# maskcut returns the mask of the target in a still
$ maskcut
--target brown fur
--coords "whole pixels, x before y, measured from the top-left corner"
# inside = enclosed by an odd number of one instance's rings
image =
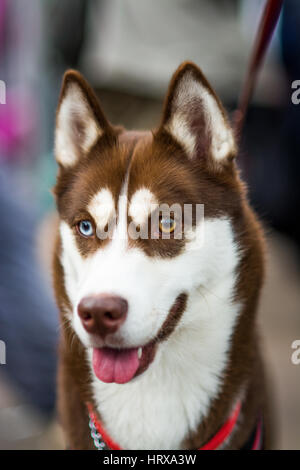
[[[193,64],[183,64],[172,79],[164,107],[162,122],[155,133],[128,132],[109,126],[92,91],[79,74],[74,71],[65,76],[60,102],[64,97],[69,81],[76,79],[84,92],[104,132],[88,154],[71,169],[60,168],[55,194],[60,217],[75,228],[78,218],[90,216],[85,209],[89,200],[101,187],[104,181],[113,194],[116,202],[127,170],[130,164],[130,176],[128,190],[128,201],[139,187],[145,186],[151,189],[160,202],[171,204],[180,201],[193,204],[205,204],[205,217],[219,217],[224,214],[231,219],[243,255],[239,265],[235,297],[243,302],[244,307],[238,319],[233,335],[229,361],[224,376],[223,385],[218,397],[214,400],[207,416],[193,435],[187,436],[183,446],[188,449],[198,448],[214,435],[227,418],[231,410],[233,397],[237,397],[242,385],[246,384],[239,429],[225,448],[238,449],[243,445],[253,429],[259,413],[264,413],[265,407],[264,378],[258,343],[256,323],[256,311],[264,272],[263,237],[261,229],[247,202],[245,187],[241,182],[231,154],[223,165],[215,163],[207,151],[210,136],[205,134],[197,144],[197,158],[189,160],[181,147],[168,133],[165,127],[170,118],[173,99],[179,81],[187,69],[192,71],[210,92],[215,95],[202,73]],[[63,327],[60,354],[59,395],[59,407],[68,443],[73,449],[87,449],[93,447],[88,428],[87,413],[84,403],[92,400],[90,393],[90,379],[82,345],[70,328],[66,326],[65,310],[71,306],[64,287],[63,271],[60,261],[60,243],[58,238],[54,264],[54,285]],[[173,240],[155,240],[151,239],[131,241],[132,245],[137,244],[150,256],[177,256],[184,244],[184,240]],[[180,300],[182,308],[175,309],[176,315],[170,314],[169,320],[159,333],[160,341],[172,333],[184,309],[187,295],[183,294]],[[96,250],[103,242],[96,238],[86,240],[76,234],[79,249],[84,255]],[[201,129],[204,125],[196,121],[192,124]],[[217,103],[224,114],[221,104],[216,96]]]

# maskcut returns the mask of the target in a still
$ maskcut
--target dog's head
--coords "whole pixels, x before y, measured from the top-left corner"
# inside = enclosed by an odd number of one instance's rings
[[[55,191],[60,219],[61,261],[72,326],[86,348],[93,348],[93,362],[95,374],[104,382],[125,383],[146,370],[160,345],[180,328],[191,327],[197,314],[190,307],[191,298],[200,293],[201,288],[211,288],[235,270],[237,258],[231,221],[241,209],[241,193],[233,159],[236,151],[232,131],[221,103],[198,68],[193,63],[183,63],[172,78],[165,102],[161,123],[155,132],[128,132],[112,126],[105,117],[91,88],[77,72],[71,71],[65,73],[57,114],[55,151],[60,170]]]

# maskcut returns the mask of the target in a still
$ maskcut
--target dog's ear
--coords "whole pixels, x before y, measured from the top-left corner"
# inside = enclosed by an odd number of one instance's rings
[[[165,102],[162,121],[158,132],[166,132],[174,138],[182,147],[191,160],[204,159],[212,161],[218,165],[231,159],[235,156],[236,150],[233,134],[225,112],[220,101],[199,68],[195,64],[188,62],[184,62],[176,71],[171,81]]]
[[[70,70],[65,73],[63,80],[56,117],[55,146],[55,153],[57,162],[64,168],[71,167],[78,162],[80,158],[88,153],[91,148],[101,136],[111,131],[111,127],[105,117],[101,109],[95,94],[89,85],[78,71]]]

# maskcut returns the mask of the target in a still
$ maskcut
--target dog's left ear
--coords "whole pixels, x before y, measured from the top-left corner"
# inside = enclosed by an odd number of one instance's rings
[[[202,159],[212,161],[217,165],[224,163],[232,159],[236,153],[236,148],[232,131],[228,119],[220,101],[199,68],[195,64],[188,62],[184,62],[176,71],[171,81],[165,102],[162,121],[158,133],[162,132],[166,132],[174,138],[184,149],[188,157],[192,160]]]
[[[55,153],[57,162],[64,168],[69,168],[73,166],[82,158],[87,155],[92,146],[96,143],[99,138],[106,134],[110,133],[112,129],[101,109],[96,96],[93,90],[80,73],[74,70],[70,70],[65,73],[62,86],[56,117],[55,146]]]

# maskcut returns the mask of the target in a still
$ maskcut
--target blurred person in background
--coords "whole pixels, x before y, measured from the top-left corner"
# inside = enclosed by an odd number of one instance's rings
[[[37,214],[39,209],[35,201],[36,195],[31,177],[34,161],[41,149],[41,111],[39,107],[39,99],[41,87],[38,77],[40,68],[41,6],[39,1],[29,2],[24,9],[24,2],[0,0],[0,79],[6,83],[5,103],[0,104],[0,213],[1,219],[0,242],[0,338],[6,345],[6,364],[0,367],[0,442],[10,440],[11,428],[22,426],[22,407],[15,408],[21,413],[7,413],[8,405],[31,405],[37,412],[48,416],[53,414],[55,402],[56,365],[58,326],[56,308],[50,291],[38,260],[36,243],[38,226]],[[16,397],[13,401],[10,394],[8,404],[2,396],[7,385]]]
[[[43,275],[37,259],[36,246],[37,221],[29,209],[17,199],[18,189],[12,190],[14,183],[8,177],[6,173],[0,170],[0,204],[1,212],[0,249],[0,337],[6,346],[6,365],[0,368],[2,373],[0,378],[4,379],[4,374],[17,389],[24,403],[30,403],[41,411],[47,413],[53,413],[55,402],[56,346],[58,332],[55,305],[45,286]]]

